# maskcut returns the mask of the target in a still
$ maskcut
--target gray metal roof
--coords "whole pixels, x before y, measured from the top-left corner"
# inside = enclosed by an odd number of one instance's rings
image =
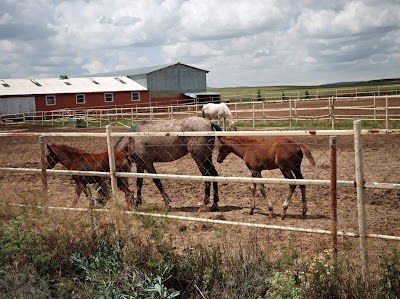
[[[58,78],[34,79],[0,79],[0,96],[32,95],[47,94],[79,93],[106,92],[133,91],[144,91],[148,89],[129,78],[122,76],[117,76],[113,77],[97,77],[94,79],[86,77],[62,79]]]
[[[90,75],[90,77],[107,76],[131,76],[148,74],[161,69],[176,65],[184,65],[189,67],[207,72],[209,72],[210,71],[200,69],[195,67],[177,62],[179,63],[170,64],[166,64],[153,66],[134,69],[121,70],[117,71],[108,72],[95,74]]]

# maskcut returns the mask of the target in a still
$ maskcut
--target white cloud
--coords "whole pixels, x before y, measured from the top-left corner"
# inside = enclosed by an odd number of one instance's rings
[[[208,83],[213,86],[276,84],[313,84],[322,82],[349,81],[355,78],[373,79],[385,74],[391,77],[399,77],[400,57],[400,2],[392,0],[335,1],[305,0],[256,0],[252,1],[236,0],[113,0],[94,1],[76,0],[69,1],[59,0],[18,1],[4,0],[0,17],[0,78],[43,76],[49,77],[61,74],[76,75],[178,62],[186,63],[209,70]]]

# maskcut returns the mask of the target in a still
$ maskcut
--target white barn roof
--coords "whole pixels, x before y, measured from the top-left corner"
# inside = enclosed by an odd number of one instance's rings
[[[113,77],[101,77],[91,78],[87,77],[73,78],[66,78],[26,79],[0,79],[0,96],[34,95],[47,94],[83,93],[104,92],[136,91],[146,91],[147,89],[130,78],[123,76],[117,76]]]

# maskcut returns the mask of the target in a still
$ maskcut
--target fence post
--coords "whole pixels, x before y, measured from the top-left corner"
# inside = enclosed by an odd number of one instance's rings
[[[353,123],[354,131],[354,140],[355,160],[356,182],[357,195],[358,215],[358,219],[360,242],[360,252],[362,264],[362,274],[365,279],[368,269],[367,245],[366,234],[366,217],[364,197],[364,179],[362,157],[361,131],[361,121],[356,119]]]
[[[253,101],[252,105],[253,111],[253,129],[255,129],[255,104]]]
[[[48,187],[47,174],[46,167],[47,169],[46,156],[46,149],[47,145],[46,140],[44,136],[40,136],[39,138],[40,148],[40,154],[41,172],[42,190],[44,199],[47,206],[48,200]]]
[[[289,102],[289,120],[290,130],[292,127],[292,100],[290,97]]]
[[[330,209],[331,227],[332,241],[333,257],[336,264],[338,251],[337,244],[337,153],[336,140],[336,136],[330,136]]]
[[[385,103],[386,109],[385,107],[386,112],[385,110],[386,114],[385,116],[386,122],[386,131],[388,131],[389,123],[389,112],[388,101],[388,97],[386,94],[386,105]]]
[[[107,144],[109,159],[109,164],[110,178],[111,180],[112,196],[115,204],[116,200],[117,190],[117,185],[115,173],[116,169],[115,165],[115,161],[114,148],[112,143],[111,132],[111,125],[107,125],[106,128],[107,140]]]
[[[374,104],[374,120],[376,120],[376,107],[377,109],[376,104],[376,97],[374,93],[374,102],[373,100]]]
[[[335,121],[334,112],[335,114],[334,109],[334,102],[335,100],[333,96],[329,99],[331,99],[330,104],[331,121],[331,125],[332,131],[335,127]]]

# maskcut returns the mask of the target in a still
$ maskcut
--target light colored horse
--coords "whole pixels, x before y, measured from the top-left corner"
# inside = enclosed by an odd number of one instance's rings
[[[223,119],[223,128],[225,132],[226,130],[226,120],[228,119],[231,130],[236,131],[237,131],[237,129],[234,123],[231,111],[225,103],[206,103],[202,108],[202,114],[203,118],[210,119],[208,120],[217,119],[218,121],[218,126],[219,124],[221,119]]]
[[[214,136],[170,136],[168,133],[164,136],[153,136],[121,137],[115,146],[115,151],[121,151],[127,153],[132,161],[136,164],[138,174],[146,171],[149,173],[157,173],[153,163],[160,162],[169,162],[177,160],[189,153],[195,161],[200,171],[203,176],[218,176],[218,173],[213,163],[212,158],[214,143]],[[221,131],[220,127],[201,117],[194,116],[177,120],[153,121],[142,121],[138,122],[131,127],[129,132],[208,132]],[[170,199],[164,189],[160,179],[154,178],[153,181],[160,192],[164,200],[166,208],[169,208]],[[202,207],[199,209],[203,210],[210,201],[211,183],[206,181],[204,189],[204,199]],[[218,210],[218,182],[212,182],[214,194],[213,195],[213,204],[210,209],[211,211]],[[136,205],[142,204],[142,192],[143,178],[137,177],[137,196]]]

